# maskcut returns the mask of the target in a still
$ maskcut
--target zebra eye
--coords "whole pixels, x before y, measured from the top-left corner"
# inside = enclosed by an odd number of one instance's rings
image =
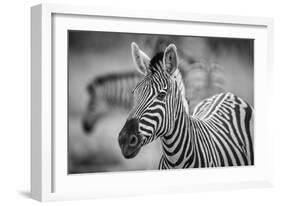
[[[163,101],[166,95],[166,93],[164,92],[160,92],[157,97],[157,99],[161,100],[162,101]]]

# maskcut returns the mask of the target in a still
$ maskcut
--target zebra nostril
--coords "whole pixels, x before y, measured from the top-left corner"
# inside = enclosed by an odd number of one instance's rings
[[[129,145],[132,147],[136,146],[138,144],[138,140],[137,136],[133,135],[131,135],[130,138]]]

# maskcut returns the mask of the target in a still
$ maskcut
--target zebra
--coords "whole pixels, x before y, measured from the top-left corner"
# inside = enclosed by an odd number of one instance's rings
[[[130,94],[132,90],[136,85],[141,78],[141,76],[138,72],[128,71],[121,73],[113,73],[100,76],[95,78],[88,84],[87,89],[89,100],[87,104],[87,107],[82,118],[82,125],[83,129],[86,133],[90,133],[94,129],[97,122],[103,117],[107,115],[111,111],[117,108],[127,111],[131,109],[133,104],[133,100]]]
[[[199,102],[207,98],[219,93],[225,92],[226,83],[225,81],[224,68],[220,65],[216,63],[202,59],[194,63],[189,66],[184,77],[183,78],[186,89],[186,97],[188,98],[190,111],[192,115],[192,113]]]
[[[151,59],[133,42],[131,46],[132,55],[138,71],[144,75],[143,79],[138,83],[132,92],[134,96],[135,104],[130,112],[126,121],[118,136],[118,142],[123,156],[128,159],[133,158],[137,155],[143,146],[155,140],[160,137],[163,153],[159,163],[159,169],[188,168],[219,167],[231,166],[254,165],[253,137],[253,109],[248,103],[237,96],[228,92],[218,94],[199,103],[191,116],[188,112],[188,104],[181,90],[182,80],[178,71],[178,59],[176,46],[173,43],[166,47],[165,51],[157,54]]]

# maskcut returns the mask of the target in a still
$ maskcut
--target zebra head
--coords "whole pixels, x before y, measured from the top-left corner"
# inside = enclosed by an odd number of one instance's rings
[[[144,75],[144,77],[133,90],[134,100],[134,107],[130,112],[126,122],[119,134],[118,140],[122,153],[125,158],[132,158],[136,156],[143,145],[147,144],[158,138],[169,134],[174,127],[176,115],[179,105],[187,104],[184,97],[184,89],[181,77],[178,68],[178,59],[176,46],[174,44],[170,44],[163,52],[158,53],[151,59],[143,52],[139,48],[134,42],[131,46],[133,59],[135,63],[137,70]]]

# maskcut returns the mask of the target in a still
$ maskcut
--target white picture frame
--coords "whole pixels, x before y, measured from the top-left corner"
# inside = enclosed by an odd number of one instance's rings
[[[32,96],[31,103],[32,112],[31,117],[32,126],[31,133],[31,197],[37,200],[45,201],[117,196],[126,195],[161,193],[173,193],[178,192],[257,187],[267,187],[272,186],[273,170],[273,140],[274,134],[270,129],[270,114],[267,112],[272,100],[271,92],[273,69],[273,31],[273,23],[272,19],[267,18],[188,14],[184,13],[165,13],[146,11],[118,10],[114,11],[106,8],[97,8],[50,4],[41,4],[31,8],[31,82],[31,92]],[[67,137],[67,95],[66,91],[67,83],[67,39],[66,30],[72,29],[89,30],[122,31],[138,33],[143,32],[202,36],[245,37],[255,39],[255,56],[254,60],[255,70],[255,133],[255,157],[256,161],[254,167],[224,168],[188,170],[129,172],[76,175],[68,175],[66,170],[67,160],[67,144],[65,137]],[[172,30],[165,30],[165,25],[169,25]],[[153,24],[161,25],[155,30]],[[267,98],[263,98],[262,94],[267,94]]]

